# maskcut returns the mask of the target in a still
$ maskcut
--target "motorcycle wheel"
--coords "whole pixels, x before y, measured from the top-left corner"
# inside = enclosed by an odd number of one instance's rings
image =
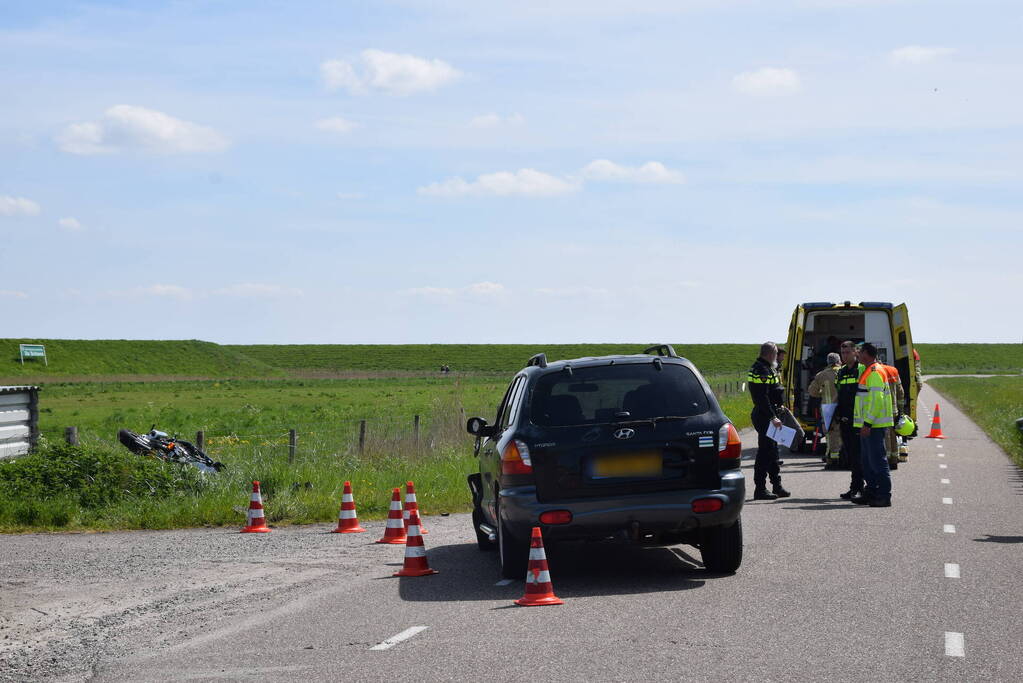
[[[146,455],[150,453],[151,449],[150,443],[147,437],[145,437],[126,429],[123,429],[118,431],[118,440],[133,453],[140,455]]]

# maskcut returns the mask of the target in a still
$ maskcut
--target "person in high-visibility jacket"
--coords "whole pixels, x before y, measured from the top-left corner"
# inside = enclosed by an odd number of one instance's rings
[[[893,408],[893,420],[897,422],[902,412],[902,407],[905,400],[905,394],[898,369],[895,366],[884,364],[883,367],[887,376]],[[895,469],[900,461],[900,441],[893,427],[886,430],[885,444],[888,461],[890,468]]]
[[[852,501],[858,504],[868,504],[872,507],[891,507],[891,477],[885,451],[884,441],[886,429],[894,425],[893,405],[887,377],[882,365],[876,361],[877,349],[872,343],[865,342],[859,347],[858,360],[866,367],[859,379],[854,407],[854,427],[859,429],[863,468],[866,485],[862,495],[854,497]]]
[[[840,354],[832,352],[827,354],[826,358],[827,366],[817,374],[808,386],[808,394],[812,397],[820,399],[821,407],[819,422],[823,426],[825,405],[831,405],[833,411],[838,402],[838,388],[836,382],[836,377],[841,365]],[[825,462],[830,466],[835,466],[839,463],[842,441],[838,416],[833,412],[826,435],[827,451]]]

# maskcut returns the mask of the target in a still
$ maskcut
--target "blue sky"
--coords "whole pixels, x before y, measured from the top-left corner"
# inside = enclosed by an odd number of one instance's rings
[[[0,337],[197,338],[226,343],[438,343],[619,341],[754,342],[784,334],[794,303],[815,300],[907,301],[918,341],[1020,341],[1023,227],[1023,43],[1023,10],[1017,3],[859,0],[484,3],[408,2],[0,2]]]

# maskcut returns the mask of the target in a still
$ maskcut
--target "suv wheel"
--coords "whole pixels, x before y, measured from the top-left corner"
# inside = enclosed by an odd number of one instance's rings
[[[479,508],[474,508],[472,512],[472,520],[474,527],[479,550],[484,551],[492,551],[496,549],[496,543],[489,538],[487,534],[480,530],[480,524],[484,522],[484,518]]]
[[[704,530],[702,535],[700,548],[704,566],[709,571],[716,573],[734,573],[741,564],[743,548],[741,518],[728,527],[715,527]]]
[[[523,544],[510,535],[502,518],[500,505],[498,503],[497,512],[498,536],[498,544],[502,575],[506,578],[513,579],[522,579],[526,573],[528,562],[528,544]]]

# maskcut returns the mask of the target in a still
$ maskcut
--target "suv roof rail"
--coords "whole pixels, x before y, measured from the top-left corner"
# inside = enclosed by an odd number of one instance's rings
[[[526,367],[537,366],[541,368],[546,368],[548,364],[547,362],[546,353],[538,353],[530,358],[527,362]]]
[[[644,349],[643,354],[649,354],[652,352],[656,352],[658,356],[662,356],[676,358],[680,357],[670,344],[661,344],[657,345],[654,345]]]

